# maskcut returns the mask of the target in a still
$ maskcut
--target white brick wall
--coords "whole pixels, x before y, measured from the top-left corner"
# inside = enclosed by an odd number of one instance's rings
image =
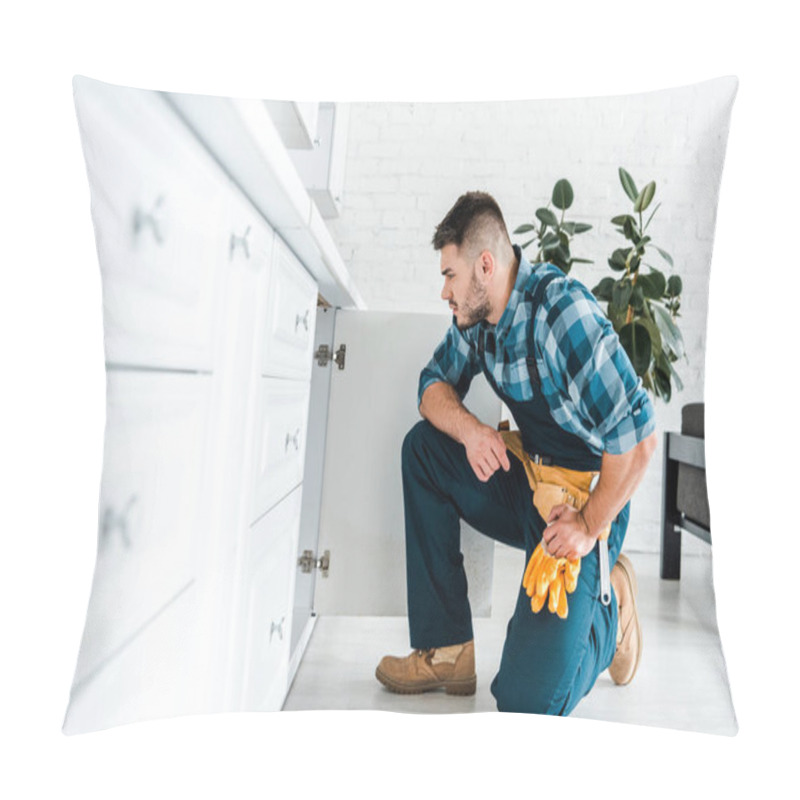
[[[712,80],[692,87],[630,96],[549,101],[429,103],[355,103],[351,107],[342,214],[330,223],[332,234],[370,309],[448,312],[439,296],[441,288],[437,254],[429,244],[435,227],[462,192],[479,189],[490,192],[499,202],[510,230],[533,219],[534,209],[548,204],[554,183],[563,176],[571,182],[576,198],[566,218],[593,224],[593,230],[573,239],[572,255],[594,259],[594,265],[575,264],[572,274],[590,288],[611,272],[606,262],[612,251],[627,244],[609,222],[614,215],[631,212],[631,205],[618,180],[617,167],[627,168],[640,189],[652,179],[658,184],[654,203],[662,203],[648,231],[656,243],[672,255],[684,287],[680,324],[689,358],[675,365],[686,387],[667,404],[655,401],[659,431],[679,429],[681,405],[703,399],[708,280],[717,199],[731,101],[729,83]],[[633,502],[633,514],[626,544],[627,549],[656,552],[660,547],[661,445]],[[707,546],[684,535],[685,553],[704,553]],[[668,275],[672,272],[654,249],[647,261]],[[530,237],[512,236],[520,245]]]

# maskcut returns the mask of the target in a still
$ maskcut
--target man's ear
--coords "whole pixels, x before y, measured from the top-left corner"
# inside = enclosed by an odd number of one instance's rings
[[[482,278],[486,283],[490,280],[494,273],[496,267],[496,263],[493,255],[490,250],[484,249],[480,254],[478,258],[478,269]]]

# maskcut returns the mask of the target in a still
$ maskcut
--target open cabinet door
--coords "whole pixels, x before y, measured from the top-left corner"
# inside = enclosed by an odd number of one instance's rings
[[[451,323],[451,316],[412,313],[336,310],[332,350],[337,351],[344,345],[344,369],[330,363],[330,383],[319,525],[318,558],[329,552],[328,574],[317,572],[313,607],[316,614],[405,616],[407,612],[403,497],[401,473],[401,450],[404,436],[420,418],[417,406],[418,377]],[[491,592],[494,543],[462,522],[462,543],[473,615],[488,616],[491,611]],[[473,382],[464,404],[485,423],[496,426],[500,419],[501,403],[481,375]]]

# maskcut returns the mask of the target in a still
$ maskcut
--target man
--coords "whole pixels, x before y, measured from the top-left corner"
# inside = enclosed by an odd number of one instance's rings
[[[460,518],[494,539],[525,550],[529,569],[544,554],[560,567],[562,582],[569,563],[577,574],[569,596],[564,591],[549,609],[532,606],[531,591],[538,579],[527,570],[508,629],[499,669],[490,687],[499,710],[568,715],[606,667],[617,684],[629,683],[638,667],[641,638],[635,602],[636,580],[629,560],[620,553],[628,521],[631,496],[641,480],[656,444],[652,405],[608,320],[586,288],[549,263],[531,265],[509,238],[501,210],[490,194],[471,192],[461,196],[436,229],[432,244],[439,253],[444,284],[442,295],[453,311],[453,324],[421,374],[418,395],[421,420],[406,436],[402,452],[410,638],[414,652],[404,658],[385,656],[375,675],[391,692],[416,693],[444,687],[449,694],[474,694],[476,686],[473,633],[460,542]],[[520,433],[502,434],[474,417],[461,403],[473,378],[480,370],[511,411]],[[606,547],[610,566],[611,601],[601,602],[601,546]]]

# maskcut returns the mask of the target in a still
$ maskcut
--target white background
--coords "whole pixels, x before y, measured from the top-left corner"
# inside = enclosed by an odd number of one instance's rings
[[[453,792],[495,797],[588,794],[594,797],[696,796],[758,791],[759,796],[784,796],[795,784],[797,698],[794,656],[797,629],[794,591],[797,523],[796,294],[798,289],[794,192],[797,185],[796,43],[786,4],[765,0],[750,8],[703,2],[525,3],[326,3],[197,3],[142,0],[128,4],[78,1],[17,4],[4,11],[0,42],[2,92],[0,334],[3,374],[0,396],[0,547],[0,730],[3,734],[0,792],[9,797],[127,797],[308,795],[393,796]],[[740,730],[734,738],[580,720],[494,714],[438,717],[361,712],[216,715],[145,723],[72,738],[60,734],[93,573],[105,403],[100,284],[89,212],[89,195],[70,90],[73,73],[147,88],[250,97],[356,100],[492,100],[618,94],[678,86],[733,73],[740,79],[722,182],[711,275],[706,382],[708,460],[718,618]]]

